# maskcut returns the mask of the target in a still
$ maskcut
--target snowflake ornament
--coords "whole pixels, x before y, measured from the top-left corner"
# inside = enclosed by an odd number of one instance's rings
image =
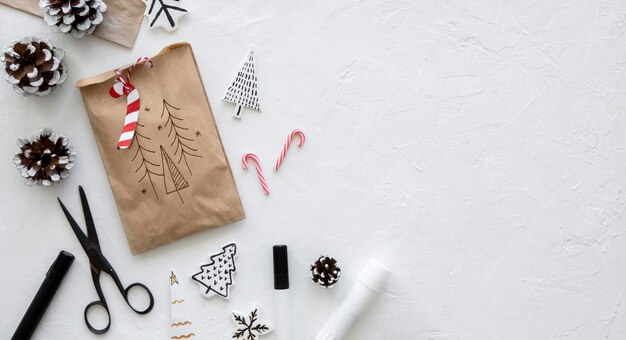
[[[262,335],[270,333],[272,331],[272,327],[267,324],[258,321],[259,307],[255,306],[253,310],[250,312],[249,316],[245,316],[236,312],[232,312],[232,319],[237,326],[237,329],[233,333],[231,337],[232,339],[243,340],[256,340]]]
[[[183,4],[181,0],[143,0],[146,4],[146,10],[144,14],[148,19],[149,29],[152,29],[156,27],[160,27],[170,32],[175,31],[178,27],[180,18],[181,18],[190,12]]]

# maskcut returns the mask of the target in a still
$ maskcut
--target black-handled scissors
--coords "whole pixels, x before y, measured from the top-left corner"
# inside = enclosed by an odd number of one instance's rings
[[[152,310],[154,303],[154,299],[150,290],[144,285],[140,283],[134,283],[124,288],[118,276],[112,266],[102,254],[95,227],[92,216],[86,196],[82,186],[79,186],[79,190],[87,232],[87,237],[80,227],[59,198],[58,200],[68,220],[70,225],[81,244],[89,259],[93,281],[99,300],[92,302],[86,306],[84,314],[85,322],[90,331],[95,334],[101,334],[105,333],[109,330],[111,322],[110,312],[99,281],[101,272],[109,274],[113,279],[118,289],[126,302],[132,310],[139,314],[146,314]],[[88,310],[95,306],[100,306],[104,308],[107,314],[108,320],[106,327],[99,329],[94,328],[90,323],[88,317]],[[149,306],[143,310],[136,308],[131,303],[128,296],[130,290],[136,287],[140,287],[148,293],[150,301]]]

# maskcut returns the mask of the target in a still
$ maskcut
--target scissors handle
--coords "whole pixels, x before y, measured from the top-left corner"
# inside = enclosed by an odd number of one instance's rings
[[[109,310],[107,305],[101,301],[94,301],[87,305],[84,312],[84,317],[86,325],[91,332],[95,334],[102,334],[106,333],[109,329],[111,324],[111,319]],[[107,324],[104,328],[100,329],[94,327],[90,324],[88,316],[88,312],[93,306],[98,306],[102,307],[105,311],[107,316]]]
[[[100,300],[98,301],[94,301],[87,305],[84,312],[84,317],[86,325],[91,332],[95,334],[102,334],[106,333],[109,329],[111,324],[111,318],[108,305],[104,302]],[[125,288],[122,292],[124,299],[130,308],[135,312],[139,314],[145,314],[151,311],[154,305],[154,299],[152,294],[148,287],[143,284],[139,283],[134,283]],[[144,309],[140,309],[135,307],[131,302],[128,296],[131,290],[136,287],[138,287],[146,291],[149,297],[150,301],[148,307]],[[107,317],[107,323],[105,327],[101,328],[97,328],[92,325],[89,320],[88,314],[89,310],[96,306],[101,307],[105,310]]]
[[[131,309],[135,312],[139,314],[145,314],[151,311],[154,305],[154,299],[152,294],[148,287],[141,283],[133,283],[126,287],[123,292],[123,296],[126,302]],[[138,287],[144,290],[148,294],[150,301],[148,306],[144,309],[139,309],[134,306],[129,299],[129,294],[131,290],[136,287]]]

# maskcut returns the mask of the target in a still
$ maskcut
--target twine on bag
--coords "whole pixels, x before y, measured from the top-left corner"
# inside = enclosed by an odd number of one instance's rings
[[[136,62],[128,68],[126,80],[123,76],[119,68],[114,69],[117,76],[115,84],[110,88],[109,93],[111,97],[118,98],[124,95],[127,99],[127,107],[123,129],[116,147],[119,149],[126,149],[130,147],[132,143],[136,129],[140,110],[140,99],[139,92],[130,81],[132,72],[135,66],[144,61],[152,68],[153,64],[150,58],[146,57],[141,57],[136,60]]]

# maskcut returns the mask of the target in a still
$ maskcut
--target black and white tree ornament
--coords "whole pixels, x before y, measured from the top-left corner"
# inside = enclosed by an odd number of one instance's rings
[[[257,78],[255,72],[254,51],[251,49],[245,62],[228,88],[222,101],[224,101],[236,104],[233,117],[240,119],[245,107],[255,110],[260,111],[257,88]]]
[[[69,177],[71,168],[73,168],[76,155],[67,138],[49,128],[44,128],[30,138],[19,138],[17,142],[20,149],[13,158],[14,163],[25,181],[27,185],[40,185],[49,186]]]
[[[149,29],[153,29],[157,27],[160,27],[170,32],[176,30],[179,25],[179,20],[190,11],[186,8],[181,0],[143,0],[146,4],[146,10],[144,14],[148,19]]]
[[[46,23],[64,33],[70,33],[77,38],[81,38],[86,34],[92,34],[95,29],[104,19],[103,13],[107,10],[107,5],[101,0],[40,0],[39,5],[44,11],[44,19]]]
[[[67,70],[63,62],[65,54],[64,50],[55,47],[47,40],[30,36],[19,40],[14,40],[5,46],[0,60],[3,67],[5,80],[12,85],[15,92],[25,95],[31,95],[44,96],[56,92],[58,86],[66,80],[67,74]]]
[[[200,264],[200,271],[192,275],[192,279],[199,284],[201,294],[206,298],[210,298],[216,295],[220,296],[225,299],[229,298],[230,287],[234,284],[233,274],[236,272],[235,259],[237,252],[236,243],[231,243],[221,248],[221,252],[211,255],[209,262]]]
[[[259,307],[255,306],[248,316],[235,312],[232,313],[232,319],[237,328],[232,334],[231,338],[238,340],[257,340],[262,335],[270,333],[272,330],[271,326],[263,322],[259,321]]]

